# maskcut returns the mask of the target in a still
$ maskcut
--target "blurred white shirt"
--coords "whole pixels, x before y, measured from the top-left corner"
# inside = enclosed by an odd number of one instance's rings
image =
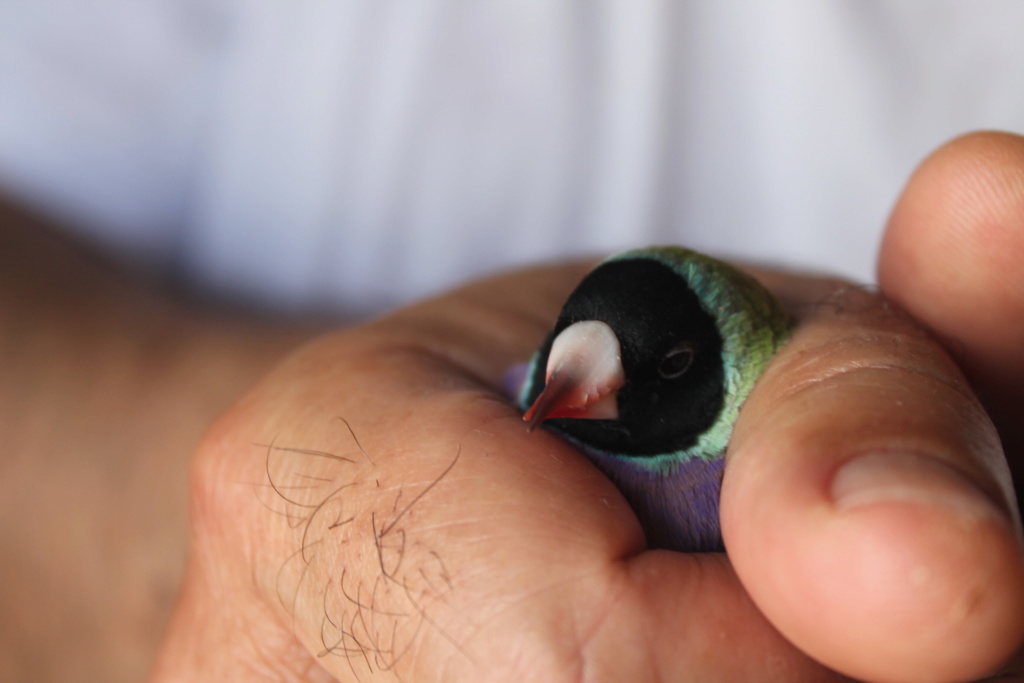
[[[111,249],[213,292],[290,309],[326,307],[364,314],[432,293],[473,276],[525,262],[661,242],[683,243],[709,252],[872,279],[875,250],[891,204],[916,163],[948,138],[979,127],[1024,131],[1024,7],[1020,0],[876,0],[665,0],[430,2],[393,3],[321,0],[0,0],[0,188],[71,223]]]

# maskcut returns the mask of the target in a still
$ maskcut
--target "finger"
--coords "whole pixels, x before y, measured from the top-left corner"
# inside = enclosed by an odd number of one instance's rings
[[[1013,464],[1024,454],[1024,424],[1020,419],[1020,404],[1024,391],[1024,147],[1024,138],[1010,134],[980,133],[954,140],[926,160],[914,175],[892,214],[878,264],[880,282],[886,294],[933,330],[956,355],[996,421]]]
[[[849,288],[822,304],[773,362],[744,407],[730,449],[722,496],[722,521],[726,546],[739,576],[764,614],[786,637],[817,660],[853,676],[874,681],[965,680],[982,675],[1008,657],[1023,636],[1024,576],[1013,508],[995,432],[950,358],[900,312],[865,292]]]

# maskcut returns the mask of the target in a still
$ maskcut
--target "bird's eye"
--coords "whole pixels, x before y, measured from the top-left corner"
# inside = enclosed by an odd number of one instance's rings
[[[675,379],[685,374],[692,364],[696,350],[690,342],[682,342],[671,349],[664,357],[659,366],[658,371],[662,378],[667,379]]]

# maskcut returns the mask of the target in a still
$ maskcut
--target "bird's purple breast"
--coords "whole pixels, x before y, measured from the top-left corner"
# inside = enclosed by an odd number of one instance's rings
[[[649,547],[688,552],[720,552],[724,550],[719,521],[719,502],[724,463],[723,456],[710,460],[695,458],[679,463],[671,473],[663,474],[648,471],[629,458],[592,452],[586,453],[604,473],[615,483],[637,515],[646,534]]]

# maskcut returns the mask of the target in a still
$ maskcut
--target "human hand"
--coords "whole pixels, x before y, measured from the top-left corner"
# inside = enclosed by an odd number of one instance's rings
[[[759,384],[741,415],[729,456],[722,503],[728,556],[644,551],[642,531],[614,488],[572,447],[545,431],[529,433],[499,388],[505,368],[528,357],[586,267],[575,265],[511,274],[402,311],[381,321],[321,339],[291,357],[211,428],[197,453],[193,473],[193,545],[186,583],[154,680],[610,680],[842,680],[801,651],[849,674],[886,680],[934,680],[976,677],[1000,662],[1019,644],[1024,593],[1017,518],[995,431],[945,352],[904,316],[875,297],[827,280],[761,274],[805,320]],[[833,501],[834,473],[852,456],[868,453],[891,474],[873,490],[852,488],[867,478],[866,468],[845,477],[848,505]],[[882,269],[900,232],[898,211]]]

